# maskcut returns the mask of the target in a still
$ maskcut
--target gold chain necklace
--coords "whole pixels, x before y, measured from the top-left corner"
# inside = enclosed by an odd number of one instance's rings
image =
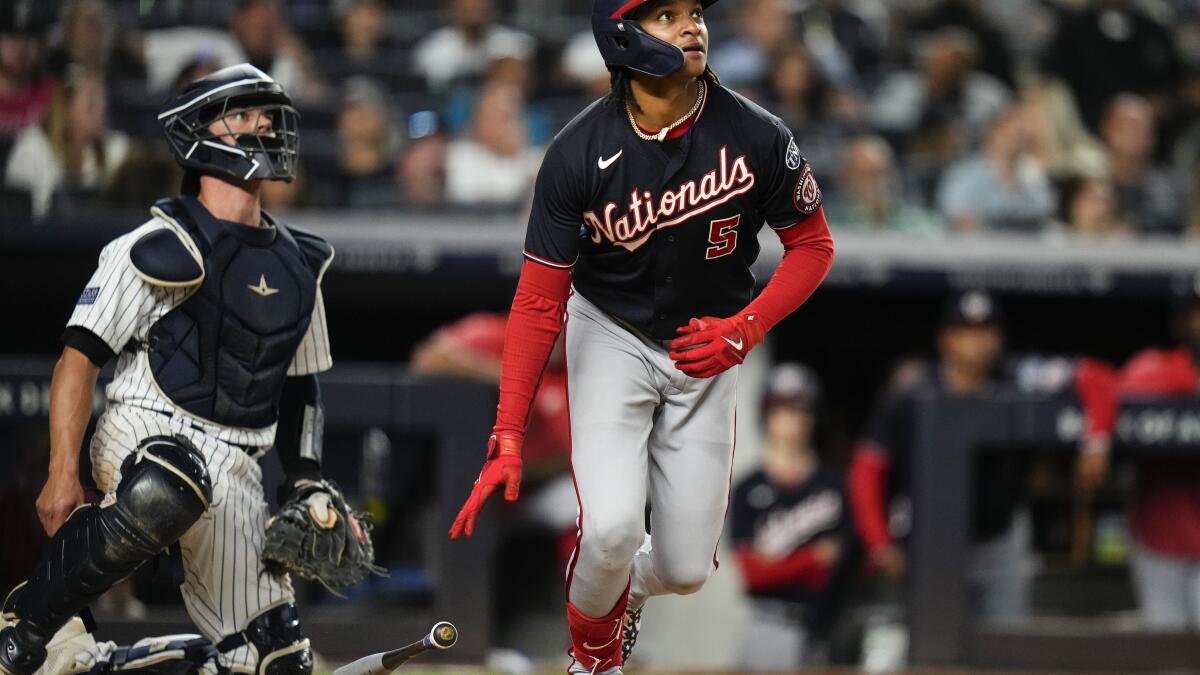
[[[692,108],[683,116],[668,126],[663,128],[654,134],[648,134],[642,131],[636,121],[632,108],[627,101],[626,106],[628,118],[635,133],[643,140],[663,142],[671,131],[696,114],[702,105],[706,95],[706,85],[703,79],[698,80],[699,90],[696,100]]]

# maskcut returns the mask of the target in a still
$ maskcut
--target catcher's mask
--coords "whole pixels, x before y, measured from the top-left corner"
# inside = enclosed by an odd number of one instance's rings
[[[299,146],[299,115],[281,86],[262,71],[248,64],[241,64],[223,69],[191,83],[165,103],[158,117],[175,160],[187,170],[205,174],[226,176],[243,180],[261,179],[290,181],[294,178]]]

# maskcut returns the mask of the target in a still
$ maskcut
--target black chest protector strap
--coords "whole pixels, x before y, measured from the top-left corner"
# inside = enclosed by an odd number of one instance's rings
[[[316,299],[319,278],[332,255],[332,249],[319,238],[290,230],[268,218],[269,227],[251,227],[216,220],[194,197],[186,196],[156,203],[155,214],[177,225],[190,239],[203,263],[203,280],[186,301],[162,317],[151,328],[147,347],[151,370],[158,388],[174,403],[197,417],[227,426],[261,428],[276,422],[280,394],[290,363],[309,326]]]

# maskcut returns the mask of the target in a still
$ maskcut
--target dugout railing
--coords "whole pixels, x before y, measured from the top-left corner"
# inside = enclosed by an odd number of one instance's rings
[[[326,408],[326,426],[330,431],[377,428],[432,440],[432,496],[427,532],[417,533],[424,544],[421,563],[429,586],[428,601],[417,606],[389,608],[367,599],[356,603],[301,605],[305,629],[318,653],[333,658],[342,659],[401,646],[422,637],[436,620],[449,620],[457,625],[461,635],[455,648],[443,656],[431,654],[421,660],[479,661],[490,643],[492,624],[492,562],[497,536],[494,509],[484,511],[474,537],[452,542],[445,536],[480,467],[494,415],[496,397],[493,387],[457,380],[413,376],[403,367],[386,364],[339,364],[320,379]],[[47,424],[52,359],[30,358],[8,357],[0,359],[0,432],[22,426]],[[99,637],[127,644],[148,635],[194,631],[181,606],[152,607],[146,620],[100,616]],[[269,486],[274,460],[271,454],[264,458],[264,483],[268,485],[268,503],[274,500]],[[104,399],[97,393],[95,408],[99,411]],[[10,460],[14,449],[5,448]]]
[[[983,666],[1022,669],[1082,669],[1111,672],[1128,672],[1194,667],[1200,663],[1200,642],[1193,633],[1165,633],[1123,629],[1104,622],[1064,621],[1051,626],[1030,624],[1008,626],[983,624],[970,616],[966,576],[973,461],[984,451],[1074,453],[1083,421],[1076,402],[1066,397],[1013,396],[954,397],[931,395],[919,401],[916,411],[916,434],[911,466],[913,511],[913,526],[909,550],[911,562],[908,590],[909,658],[914,665]],[[1114,441],[1115,456],[1146,454],[1195,455],[1200,462],[1200,398],[1185,397],[1123,401]]]

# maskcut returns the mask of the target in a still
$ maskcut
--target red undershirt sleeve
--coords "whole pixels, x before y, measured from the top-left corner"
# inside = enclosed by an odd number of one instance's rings
[[[506,328],[503,352],[499,402],[494,433],[504,433],[523,437],[532,402],[550,354],[562,328],[566,301],[569,296],[571,277],[569,269],[552,267],[528,260],[524,262]]]
[[[743,311],[757,313],[768,331],[808,299],[827,275],[834,259],[834,245],[822,206],[802,221],[791,226],[774,230],[784,245],[783,259],[760,295]]]
[[[1118,409],[1118,376],[1116,370],[1108,364],[1094,359],[1084,358],[1078,362],[1075,372],[1075,389],[1083,410],[1085,421],[1085,438],[1101,438],[1110,437],[1116,424]]]
[[[885,485],[890,466],[889,458],[867,445],[860,445],[854,453],[848,473],[848,494],[851,505],[856,528],[868,552],[872,553],[889,544],[891,540],[887,523],[885,496]]]
[[[757,553],[748,545],[743,545],[734,550],[744,581],[750,591],[767,591],[785,586],[800,585],[810,589],[816,589],[828,582],[832,575],[833,569],[818,559],[812,545],[801,548],[782,558],[776,559],[769,559]]]

